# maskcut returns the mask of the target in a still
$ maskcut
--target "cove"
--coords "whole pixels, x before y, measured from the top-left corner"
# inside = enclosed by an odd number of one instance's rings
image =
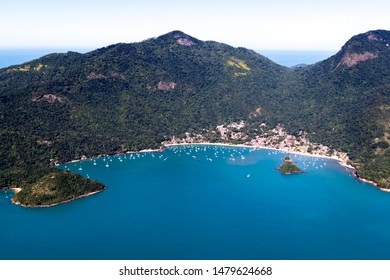
[[[167,148],[164,152],[137,153],[105,157],[64,164],[59,167],[102,182],[108,187],[104,192],[68,203],[49,208],[26,209],[10,203],[11,192],[0,192],[0,210],[2,214],[0,259],[6,259],[205,259],[390,259],[390,193],[385,193],[370,185],[358,181],[334,160],[289,154],[291,158],[306,173],[295,175],[283,175],[276,170],[287,153],[264,149],[255,150],[247,148],[187,145]]]

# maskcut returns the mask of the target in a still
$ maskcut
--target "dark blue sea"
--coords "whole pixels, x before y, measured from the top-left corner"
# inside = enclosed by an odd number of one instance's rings
[[[368,184],[357,181],[346,169],[333,160],[295,155],[290,156],[306,173],[295,175],[283,175],[276,169],[287,154],[271,150],[213,146],[182,146],[169,148],[163,152],[140,153],[98,158],[58,166],[97,180],[108,186],[105,191],[92,196],[50,208],[27,209],[10,203],[12,192],[0,192],[0,211],[2,215],[0,259],[189,259],[297,259],[301,260],[344,259],[390,259],[390,193],[383,192]]]

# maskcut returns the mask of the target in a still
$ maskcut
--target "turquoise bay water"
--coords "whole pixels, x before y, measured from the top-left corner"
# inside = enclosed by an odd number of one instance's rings
[[[298,166],[306,170],[305,174],[286,176],[275,170],[286,154],[269,150],[253,150],[242,148],[207,146],[181,146],[170,148],[163,152],[131,154],[107,157],[63,165],[59,168],[67,169],[98,180],[108,186],[104,192],[69,203],[50,208],[28,209],[10,204],[10,192],[0,192],[0,210],[2,214],[0,259],[390,259],[390,193],[382,192],[368,184],[359,182],[335,161],[294,155],[290,155]]]

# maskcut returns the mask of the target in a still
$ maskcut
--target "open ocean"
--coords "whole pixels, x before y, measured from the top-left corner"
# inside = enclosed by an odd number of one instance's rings
[[[284,176],[276,169],[287,154],[272,150],[199,145],[172,147],[163,152],[138,153],[91,159],[59,166],[87,177],[99,180],[108,187],[105,191],[92,196],[50,208],[28,209],[11,204],[12,192],[0,192],[0,211],[2,215],[0,259],[181,259],[297,259],[302,260],[321,259],[390,259],[390,193],[383,192],[368,184],[357,181],[346,169],[333,160],[295,155],[290,156],[306,173],[295,175]]]
[[[258,50],[257,52],[265,56],[275,62],[279,64],[284,66],[291,67],[296,66],[302,64],[310,65],[326,59],[333,55],[338,51],[303,51],[297,50],[291,51],[287,51],[279,50],[281,51],[269,50]]]

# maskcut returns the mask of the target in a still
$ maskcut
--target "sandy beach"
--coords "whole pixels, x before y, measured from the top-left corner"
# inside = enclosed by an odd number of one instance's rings
[[[8,188],[16,194],[19,193],[22,189],[23,188],[15,187],[10,187],[12,188]]]
[[[147,152],[161,152],[165,149],[163,147],[162,148],[156,149],[145,149],[138,151],[140,152],[144,152],[142,153]],[[137,153],[135,152],[129,152],[132,153]]]

